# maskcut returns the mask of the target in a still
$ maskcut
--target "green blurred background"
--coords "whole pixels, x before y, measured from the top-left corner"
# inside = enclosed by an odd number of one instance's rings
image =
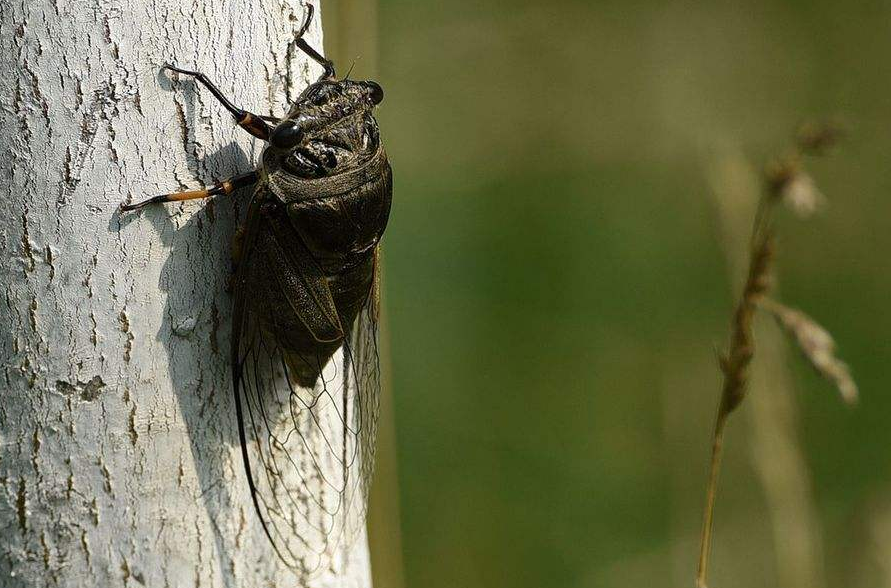
[[[360,40],[378,54],[358,59],[353,76],[377,75],[388,94],[379,117],[395,174],[394,205],[384,249],[395,459],[383,450],[384,476],[397,472],[400,521],[372,550],[393,550],[400,530],[405,587],[411,588],[692,586],[711,432],[721,379],[713,355],[726,342],[735,281],[721,199],[749,199],[762,162],[787,146],[798,122],[830,115],[842,119],[849,133],[838,152],[808,167],[830,205],[807,222],[784,213],[780,222],[779,271],[783,299],[809,312],[833,333],[862,390],[861,404],[852,410],[793,353],[779,348],[763,359],[747,401],[730,422],[717,511],[711,579],[712,586],[891,587],[891,399],[887,391],[891,232],[891,5],[885,2],[688,2],[478,1],[354,0],[325,5],[329,53],[350,62],[362,23],[376,18],[378,34]],[[772,323],[763,323],[758,338],[778,337]],[[396,578],[378,581],[378,588],[397,586]]]

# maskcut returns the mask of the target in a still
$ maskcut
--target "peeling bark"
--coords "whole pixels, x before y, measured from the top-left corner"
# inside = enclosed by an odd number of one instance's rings
[[[3,127],[0,211],[0,356],[5,386],[0,415],[0,586],[293,586],[299,581],[275,559],[251,506],[241,464],[228,367],[229,245],[249,192],[214,202],[189,202],[123,217],[115,211],[121,202],[179,189],[191,189],[252,168],[263,146],[240,131],[212,97],[187,80],[173,81],[157,70],[165,60],[204,71],[238,104],[259,113],[279,115],[319,69],[287,47],[306,10],[299,0],[149,0],[69,2],[54,0],[0,0],[0,122]],[[366,541],[361,539],[344,568],[300,585],[370,587]],[[321,29],[318,19],[310,29],[309,42],[321,48]]]

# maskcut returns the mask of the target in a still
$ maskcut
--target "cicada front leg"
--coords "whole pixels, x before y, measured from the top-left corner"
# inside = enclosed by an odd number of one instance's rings
[[[206,75],[200,72],[183,69],[166,63],[161,69],[193,77],[210,91],[213,95],[233,116],[239,126],[255,137],[267,141],[271,131],[269,123],[277,124],[280,120],[272,117],[258,115],[247,111],[236,106],[226,98],[216,85],[212,83]]]

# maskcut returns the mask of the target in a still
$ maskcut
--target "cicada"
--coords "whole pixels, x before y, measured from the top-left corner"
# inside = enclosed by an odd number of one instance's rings
[[[293,44],[324,68],[324,74],[302,92],[283,119],[261,116],[236,108],[204,74],[165,64],[164,69],[194,78],[216,97],[244,130],[267,143],[258,168],[201,190],[167,194],[121,208],[130,211],[152,204],[227,194],[249,186],[255,186],[235,261],[231,366],[242,453],[250,493],[262,526],[282,562],[306,575],[333,561],[338,546],[348,545],[362,527],[372,469],[380,384],[377,339],[380,241],[388,220],[392,193],[392,175],[373,112],[384,96],[377,82],[337,79],[333,64],[302,39],[314,15],[311,5]]]

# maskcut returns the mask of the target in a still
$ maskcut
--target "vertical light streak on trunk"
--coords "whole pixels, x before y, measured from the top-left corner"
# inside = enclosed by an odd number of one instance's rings
[[[355,62],[355,70],[358,77],[372,77],[378,74],[378,0],[340,0],[327,9],[325,22],[330,24],[327,35],[329,42],[329,57],[338,63],[344,74]]]

